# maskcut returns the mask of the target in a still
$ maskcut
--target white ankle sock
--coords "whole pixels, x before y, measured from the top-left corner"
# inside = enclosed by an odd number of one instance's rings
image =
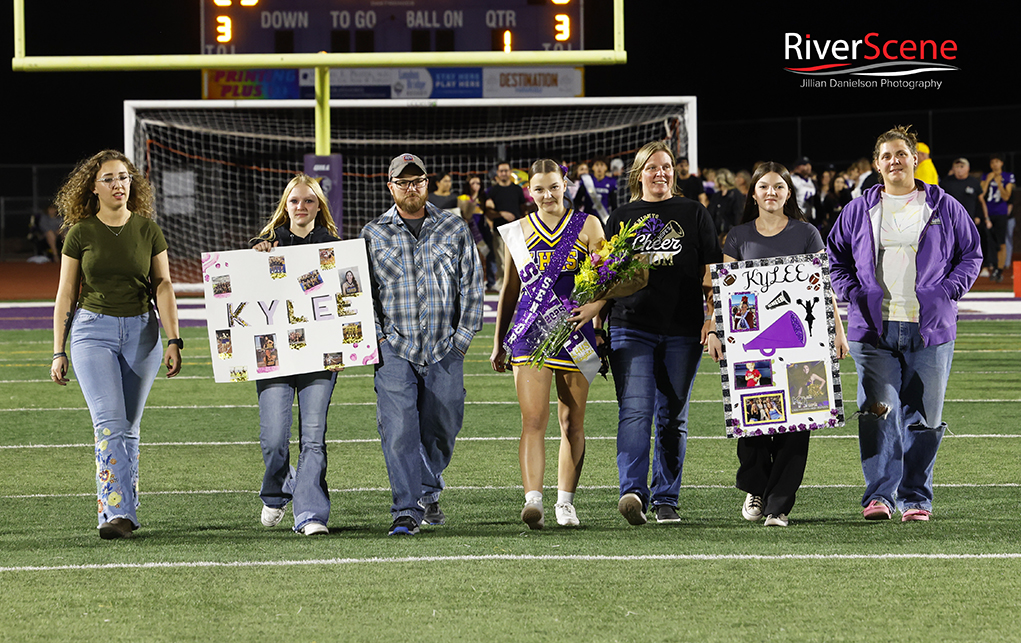
[[[558,490],[558,504],[573,504],[575,492],[569,492]]]
[[[525,500],[527,504],[527,502],[536,501],[541,504],[542,500],[542,491],[530,491],[525,493]]]

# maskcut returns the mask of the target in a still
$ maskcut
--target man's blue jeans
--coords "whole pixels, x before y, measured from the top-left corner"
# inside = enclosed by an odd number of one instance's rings
[[[641,499],[646,510],[649,504],[677,506],[686,447],[688,404],[703,348],[698,337],[657,335],[629,328],[612,327],[610,360],[619,408],[617,455],[621,495],[635,492]],[[656,428],[651,494],[648,481],[650,458],[651,427],[654,421]]]
[[[438,362],[424,366],[413,364],[397,356],[387,342],[380,342],[380,362],[376,366],[374,383],[377,396],[377,423],[392,493],[392,517],[409,516],[421,523],[425,504],[437,502],[444,485],[442,474],[451,460],[456,437],[463,424],[465,395],[463,376],[463,356],[455,347]]]
[[[901,511],[920,509],[931,511],[933,494],[933,469],[938,449],[946,428],[942,418],[942,409],[952,362],[954,342],[924,347],[917,323],[901,322],[884,322],[878,346],[850,340],[849,346],[858,374],[859,437],[863,472],[866,486],[862,501],[863,507],[875,499]]]
[[[95,436],[98,515],[99,524],[118,518],[130,519],[137,529],[140,525],[136,513],[138,505],[138,467],[140,424],[146,400],[162,360],[158,321],[153,312],[134,317],[115,317],[78,308],[73,320],[70,335],[70,353],[77,381],[80,385],[92,418]]]
[[[262,502],[269,507],[282,508],[291,500],[295,522],[294,530],[300,532],[308,522],[316,522],[326,525],[329,519],[330,503],[326,478],[327,462],[326,443],[327,417],[331,396],[336,382],[336,373],[323,371],[256,381],[260,415],[260,440],[265,466],[265,473],[260,495]],[[299,456],[297,469],[290,465],[289,443],[291,435],[293,401],[297,393],[299,416]]]

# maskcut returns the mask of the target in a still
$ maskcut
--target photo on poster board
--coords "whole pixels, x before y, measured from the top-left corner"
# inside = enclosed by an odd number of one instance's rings
[[[269,253],[246,250],[202,254],[202,263],[209,337],[215,382],[237,382],[374,364],[379,360],[371,296],[364,286],[369,273],[365,243],[359,240],[273,248]]]
[[[717,331],[720,337],[723,353],[720,363],[726,435],[732,437],[780,434],[844,425],[843,400],[834,338],[835,322],[826,253],[818,253],[711,265]]]

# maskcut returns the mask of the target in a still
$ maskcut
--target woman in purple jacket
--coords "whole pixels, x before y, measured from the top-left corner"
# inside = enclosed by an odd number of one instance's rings
[[[947,425],[942,421],[942,410],[956,337],[957,301],[970,289],[980,271],[982,256],[977,229],[962,206],[939,187],[922,183],[913,177],[918,163],[915,135],[902,126],[883,133],[875,142],[874,157],[883,181],[846,205],[828,238],[831,281],[838,295],[848,302],[847,337],[858,375],[859,434],[862,465],[866,486],[862,501],[865,520],[886,520],[898,509],[904,521],[928,521],[932,511],[932,474],[937,451]]]

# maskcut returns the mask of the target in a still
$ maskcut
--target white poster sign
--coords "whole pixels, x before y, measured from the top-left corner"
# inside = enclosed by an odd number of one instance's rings
[[[202,254],[202,263],[207,321],[215,382],[238,382],[372,364],[378,361],[366,249],[363,240],[349,240],[321,244],[279,247],[267,252],[244,250]]]
[[[834,341],[835,320],[826,253],[820,253],[713,265],[710,270],[713,281],[717,331],[722,331],[723,358],[720,362],[727,437],[737,437],[780,434],[844,425],[842,392]]]

